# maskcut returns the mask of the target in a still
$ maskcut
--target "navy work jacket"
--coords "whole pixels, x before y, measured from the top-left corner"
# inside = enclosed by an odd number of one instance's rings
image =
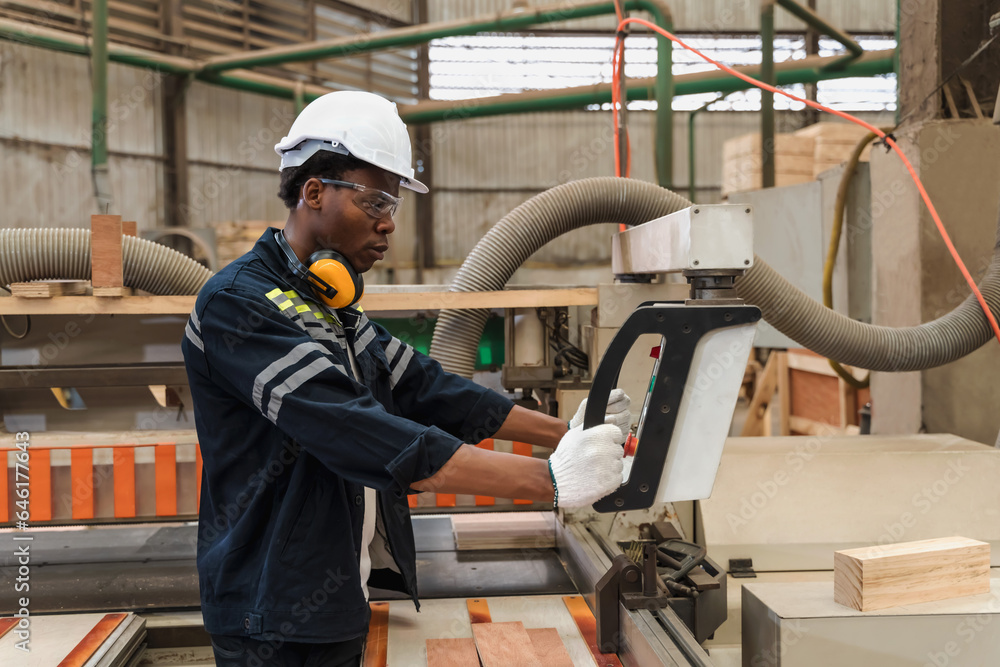
[[[494,434],[513,407],[511,400],[442,369],[439,364],[373,323],[357,308],[330,311],[313,298],[308,284],[293,275],[270,229],[258,240],[253,250],[217,273],[201,291],[187,325],[183,345],[203,463],[197,557],[204,624],[208,633],[313,643],[349,640],[366,634],[370,611],[363,593],[359,567],[366,486],[377,490],[379,519],[394,567],[372,567],[369,585],[406,592],[417,602],[415,548],[406,495],[411,484],[435,474],[464,442],[475,443]],[[346,346],[352,347],[361,377],[354,377]]]

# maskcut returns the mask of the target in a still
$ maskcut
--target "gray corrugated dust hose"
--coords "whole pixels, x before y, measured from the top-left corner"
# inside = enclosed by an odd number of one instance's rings
[[[91,233],[89,229],[61,228],[57,229],[0,229],[0,285],[7,286],[16,282],[62,279],[91,280]],[[159,295],[195,295],[214,273],[195,261],[168,247],[132,236],[123,236],[123,269],[124,285]]]
[[[992,330],[973,295],[957,308],[939,319],[915,327],[893,328],[859,323],[828,309],[804,294],[757,257],[753,268],[736,284],[741,297],[762,309],[765,320],[797,342],[822,355],[853,366],[880,371],[913,371],[944,364],[970,353],[990,339]],[[501,290],[516,270],[532,253],[565,232],[595,223],[641,224],[691,205],[687,199],[654,184],[628,179],[606,177],[581,180],[561,185],[532,197],[505,216],[482,238],[464,262],[448,291],[466,292]],[[489,310],[456,310],[442,312],[433,336],[430,352],[447,370],[471,378],[480,339]],[[1000,225],[998,221],[998,242],[992,264],[979,287],[993,312],[1000,314]]]

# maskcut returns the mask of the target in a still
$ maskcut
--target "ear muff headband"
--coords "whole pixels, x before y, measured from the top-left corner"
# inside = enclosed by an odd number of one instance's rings
[[[355,271],[346,258],[334,251],[328,250],[321,250],[311,255],[309,259],[310,264],[307,279],[313,286],[316,296],[332,308],[339,309],[352,305],[360,299],[364,289],[362,277]],[[328,287],[333,287],[334,294],[330,295]]]
[[[353,268],[348,260],[340,254],[331,250],[320,250],[310,256],[308,269],[295,255],[280,229],[275,235],[276,241],[286,256],[289,268],[294,274],[310,283],[315,296],[329,306],[336,309],[347,307],[357,302],[363,294],[363,278]]]

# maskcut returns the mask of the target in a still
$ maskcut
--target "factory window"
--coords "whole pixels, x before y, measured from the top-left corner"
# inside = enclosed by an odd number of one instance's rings
[[[510,34],[444,38],[432,42],[430,48],[430,98],[444,100],[468,99],[510,93],[588,85],[611,81],[611,54],[614,38],[606,36],[542,36]],[[873,77],[836,79],[819,82],[817,95],[820,102],[842,110],[859,111],[895,110],[896,104],[896,75],[888,74]],[[734,36],[684,35],[685,41],[710,57],[731,66],[760,64],[761,41],[758,35]],[[654,77],[656,72],[656,39],[650,36],[636,35],[628,38],[626,50],[626,75],[630,78]],[[754,111],[760,109],[760,90],[734,92],[710,108],[714,110]],[[805,58],[805,36],[780,36],[775,41],[775,62]],[[714,68],[695,55],[675,45],[673,52],[675,76]],[[717,97],[714,93],[676,97],[672,106],[677,110],[691,110]],[[895,49],[895,40],[885,36],[857,37],[865,50]],[[832,40],[820,39],[819,56],[832,56],[842,52],[842,47]],[[774,102],[777,109],[801,109],[803,104],[778,96]],[[628,108],[655,109],[656,101],[633,101]],[[786,90],[801,96],[805,95],[804,85],[791,85]]]

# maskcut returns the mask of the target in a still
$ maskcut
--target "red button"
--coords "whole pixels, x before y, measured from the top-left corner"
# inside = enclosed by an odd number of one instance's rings
[[[624,445],[624,457],[634,456],[638,440],[630,433]]]
[[[651,358],[658,359],[660,358],[661,346],[657,346],[652,348],[649,355]]]

